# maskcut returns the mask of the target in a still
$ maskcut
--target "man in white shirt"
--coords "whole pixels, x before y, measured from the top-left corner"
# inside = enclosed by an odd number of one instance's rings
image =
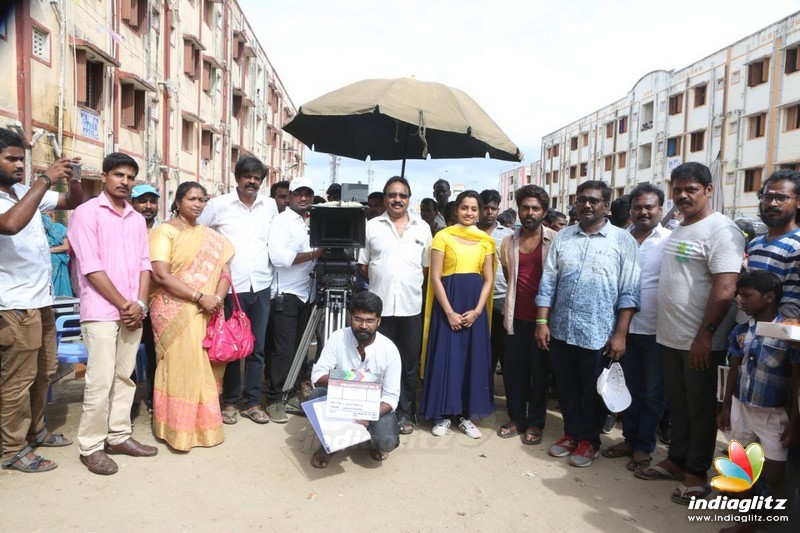
[[[324,249],[311,249],[308,224],[309,209],[313,202],[314,190],[309,178],[295,178],[289,185],[289,207],[273,220],[269,238],[270,260],[275,268],[272,285],[271,323],[270,327],[274,343],[274,352],[271,356],[268,371],[270,384],[267,393],[267,413],[271,421],[277,423],[286,423],[288,419],[282,401],[282,390],[307,321],[311,284],[310,274],[318,258],[323,254]]]
[[[665,244],[671,232],[659,224],[663,214],[664,192],[651,184],[641,184],[629,193],[629,218],[633,225],[629,230],[638,243],[642,275],[640,303],[640,309],[632,318],[626,341],[626,352],[620,360],[632,401],[623,418],[623,431],[624,441],[605,450],[602,454],[607,458],[630,457],[627,467],[631,470],[648,468],[656,445],[657,431],[666,403],[664,380],[663,357],[656,342],[656,326],[658,310],[658,287]]]
[[[377,331],[381,323],[382,303],[379,297],[367,290],[354,295],[350,302],[351,327],[339,329],[329,337],[319,359],[312,369],[311,380],[315,387],[308,399],[312,400],[327,395],[328,374],[332,369],[357,370],[380,375],[382,384],[380,416],[377,421],[356,420],[367,428],[371,436],[371,447],[370,454],[375,461],[384,461],[390,452],[399,446],[398,424],[395,412],[400,394],[401,364],[399,352],[392,341]],[[323,446],[312,456],[311,465],[317,468],[327,468],[330,455],[326,453]]]
[[[57,368],[57,355],[55,321],[52,309],[53,293],[49,247],[40,213],[56,209],[73,209],[83,201],[80,179],[73,176],[72,163],[76,161],[63,158],[56,161],[43,173],[35,177],[30,187],[23,185],[25,158],[24,140],[10,130],[0,128],[0,438],[2,442],[1,468],[31,473],[53,470],[57,464],[36,454],[33,448],[70,445],[72,440],[61,434],[48,432],[45,425],[46,396],[51,379]],[[68,179],[68,191],[66,195],[49,190],[52,184]]]
[[[385,213],[367,222],[366,243],[359,256],[359,272],[369,284],[370,290],[380,297],[384,307],[380,331],[396,345],[401,355],[402,363],[401,389],[397,413],[400,434],[408,434],[414,431],[412,420],[416,413],[415,391],[421,347],[422,331],[422,290],[429,263],[431,233],[428,224],[408,212],[411,194],[410,186],[405,178],[396,176],[389,179],[384,187]]]
[[[491,335],[492,357],[491,370],[493,374],[499,361],[502,367],[507,333],[504,327],[504,317],[503,312],[507,288],[507,282],[503,272],[501,262],[497,261],[493,292],[493,309],[491,319]],[[496,250],[500,250],[504,239],[510,235],[514,234],[514,231],[497,222],[501,198],[498,191],[490,189],[485,189],[480,194],[483,204],[483,209],[477,226],[495,240]]]
[[[241,415],[259,424],[269,423],[269,417],[259,404],[265,364],[264,346],[269,316],[273,272],[269,261],[268,240],[272,220],[279,213],[275,200],[258,192],[268,170],[259,159],[253,156],[245,156],[238,160],[234,170],[237,186],[234,191],[210,200],[198,221],[217,231],[230,240],[236,250],[231,265],[233,284],[244,312],[249,318],[255,338],[254,352],[244,359],[244,383],[241,377],[241,363],[229,363],[224,374],[222,397],[224,405],[222,415],[224,424],[236,424],[236,409],[241,395]],[[232,299],[229,294],[225,301],[226,316],[231,312]]]

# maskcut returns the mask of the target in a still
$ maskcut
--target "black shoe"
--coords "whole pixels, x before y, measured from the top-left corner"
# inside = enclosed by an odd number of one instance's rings
[[[658,437],[661,443],[667,445],[671,443],[671,424],[663,424],[659,426],[657,433],[658,433]]]
[[[617,416],[614,414],[609,414],[606,419],[602,429],[602,433],[609,434],[613,430],[616,425],[617,420]]]

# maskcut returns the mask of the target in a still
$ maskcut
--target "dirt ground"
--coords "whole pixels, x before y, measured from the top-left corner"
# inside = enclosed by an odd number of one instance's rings
[[[625,468],[625,459],[609,460],[600,456],[590,468],[571,468],[565,459],[549,458],[546,447],[560,436],[562,426],[559,411],[550,409],[542,446],[526,446],[518,439],[501,440],[494,432],[506,420],[503,397],[498,397],[498,412],[480,423],[484,436],[479,440],[471,440],[456,428],[440,439],[431,435],[429,422],[409,436],[401,436],[401,446],[382,464],[371,459],[366,450],[350,450],[336,454],[326,470],[315,470],[308,462],[317,442],[305,418],[291,415],[289,423],[260,426],[240,417],[238,424],[225,427],[225,443],[210,449],[197,448],[188,453],[171,452],[162,442],[157,458],[118,457],[118,474],[106,477],[91,474],[79,461],[76,445],[41,450],[60,465],[53,473],[28,474],[0,471],[0,530],[11,532],[65,531],[149,531],[186,532],[299,531],[321,528],[333,531],[520,531],[715,531],[726,524],[689,524],[687,508],[669,501],[675,482],[637,480]],[[70,373],[56,384],[53,404],[49,410],[49,429],[75,436],[80,414],[83,382]],[[145,408],[135,421],[134,436],[145,443],[155,443]],[[604,446],[621,441],[621,430],[617,428],[603,439]],[[663,446],[658,446],[657,459],[666,455]],[[498,376],[498,393],[502,393],[502,383]]]

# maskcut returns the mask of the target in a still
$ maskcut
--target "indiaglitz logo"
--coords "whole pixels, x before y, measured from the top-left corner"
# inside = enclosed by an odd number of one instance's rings
[[[688,262],[693,250],[693,246],[692,242],[680,242],[677,246],[675,258],[677,262],[685,263]]]
[[[765,458],[762,447],[756,443],[751,444],[745,449],[737,440],[732,440],[728,446],[729,458],[717,457],[714,462],[714,467],[720,475],[713,478],[710,483],[715,488],[723,492],[742,492],[751,488],[758,479],[762,471]]]

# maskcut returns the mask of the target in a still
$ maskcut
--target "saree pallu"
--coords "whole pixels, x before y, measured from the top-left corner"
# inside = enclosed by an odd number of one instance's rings
[[[150,313],[155,341],[157,362],[154,386],[154,433],[176,450],[187,451],[196,446],[213,447],[224,440],[218,394],[225,365],[212,365],[202,344],[209,318],[196,304],[174,297],[161,287],[151,296]],[[229,241],[213,230],[201,225],[182,231],[168,224],[162,224],[150,232],[151,261],[164,261],[170,265],[170,273],[193,289],[206,294],[214,294],[223,266],[233,257],[233,249]]]

